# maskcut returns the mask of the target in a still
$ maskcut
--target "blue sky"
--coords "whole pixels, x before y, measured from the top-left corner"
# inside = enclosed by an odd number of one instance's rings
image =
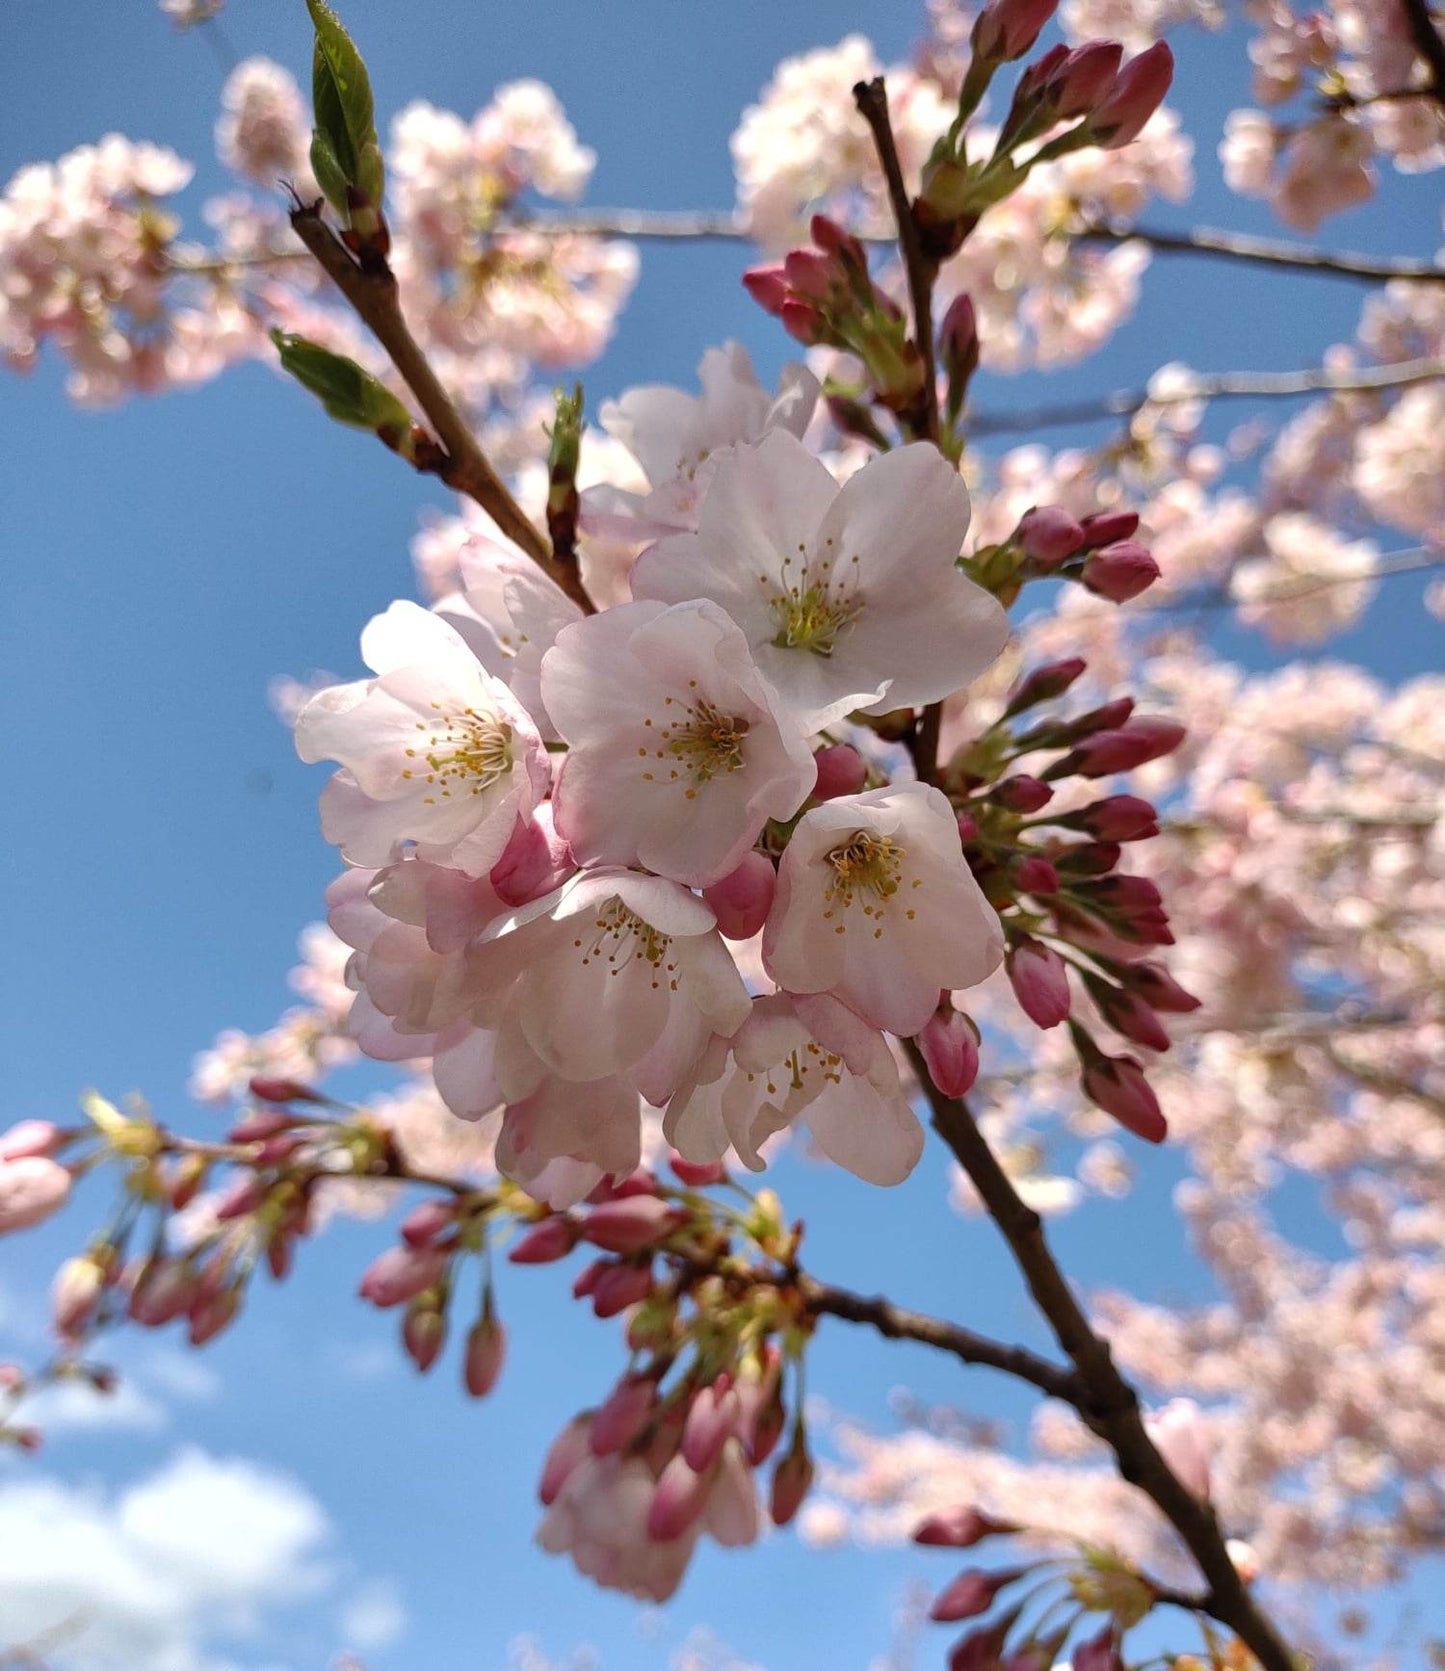
[[[255,365],[199,390],[95,415],[66,406],[56,365],[0,382],[0,525],[5,553],[0,675],[11,723],[5,770],[17,847],[8,918],[5,1105],[0,1119],[69,1114],[80,1086],[144,1090],[166,1116],[208,1122],[184,1101],[189,1059],[225,1024],[260,1030],[287,1001],[282,978],[335,864],[315,828],[319,774],[299,765],[263,697],[274,673],[354,669],[360,624],[412,584],[407,549],[419,508],[446,500]],[[206,1492],[251,1486],[272,1509],[250,1573],[187,1608],[161,1600],[137,1628],[160,1630],[134,1671],[306,1671],[353,1644],[376,1671],[501,1671],[512,1639],[531,1631],[558,1657],[590,1642],[609,1668],[661,1666],[692,1627],[709,1622],[745,1657],[776,1670],[857,1663],[886,1647],[904,1581],[941,1568],[906,1551],[802,1554],[787,1537],[742,1555],[705,1554],[664,1625],[529,1549],[533,1479],[550,1433],[604,1391],[620,1362],[611,1328],[584,1318],[547,1273],[511,1272],[502,1295],[515,1346],[509,1376],[487,1406],[468,1406],[444,1371],[420,1385],[390,1346],[393,1325],[351,1298],[377,1229],[340,1227],[304,1253],[300,1274],[200,1359],[151,1336],[117,1349],[133,1387],[104,1426],[75,1406],[54,1411],[44,1459],[0,1466],[0,1529],[21,1488],[34,1522],[97,1537],[144,1572],[167,1552],[146,1536],[147,1504],[181,1527]],[[369,60],[383,117],[419,95],[470,116],[497,83],[526,74],[550,80],[599,164],[588,201],[654,207],[726,206],[733,195],[727,136],[780,57],[859,29],[889,58],[905,51],[922,9],[895,0],[706,6],[659,0],[605,6],[538,0],[524,9],[483,0],[351,0],[344,12]],[[221,183],[210,142],[222,72],[203,39],[176,36],[149,0],[12,0],[7,10],[8,95],[0,106],[0,176],[113,130],[171,145],[200,164],[190,207]],[[1347,284],[1161,260],[1135,320],[1102,355],[1050,379],[981,380],[980,401],[994,407],[1137,384],[1164,358],[1206,369],[1299,367],[1351,333],[1363,291]],[[842,1176],[785,1163],[779,1180],[791,1208],[806,1213],[817,1272],[1024,1339],[1038,1334],[987,1228],[952,1216],[930,1166],[887,1200]],[[747,343],[767,377],[789,350],[737,284],[744,250],[712,247],[645,250],[642,281],[609,353],[586,377],[590,404],[637,381],[690,382],[702,348],[731,335]],[[880,1423],[892,1385],[1016,1420],[1027,1407],[1002,1386],[834,1325],[823,1332],[809,1378],[815,1392]],[[1195,221],[1268,231],[1264,210],[1224,195],[1212,151],[1238,73],[1222,73],[1239,43],[1181,37],[1180,105],[1200,143]],[[1060,1225],[1060,1250],[1084,1283],[1116,1277],[1119,1246],[1173,1247],[1168,1155],[1149,1161],[1154,1186]],[[40,1236],[6,1242],[0,1261],[0,1350],[35,1355],[38,1289],[105,1203],[88,1189],[79,1208]],[[1327,230],[1336,246],[1428,254],[1438,235],[1438,176],[1391,181],[1383,203],[1342,217]],[[1438,663],[1413,576],[1387,582],[1365,626],[1335,647],[1387,677]],[[224,24],[239,53],[263,52],[304,73],[310,46],[301,0],[233,0]],[[1197,1292],[1188,1263],[1160,1254],[1159,1292]],[[1265,666],[1267,645],[1229,633],[1230,652]],[[154,1643],[191,1641],[194,1656],[163,1662]],[[251,1458],[241,1485],[221,1459]]]

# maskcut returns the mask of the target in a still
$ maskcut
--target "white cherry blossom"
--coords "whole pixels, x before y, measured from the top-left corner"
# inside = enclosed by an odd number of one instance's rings
[[[1001,964],[1004,942],[1000,924],[964,860],[955,814],[945,796],[930,785],[904,783],[832,800],[807,812],[798,824],[780,862],[777,893],[763,935],[764,966],[783,989],[798,993],[831,993],[871,1024],[908,1037],[921,1030],[935,1010],[940,990],[975,986]]]
[[[306,704],[296,721],[296,747],[303,760],[336,759],[342,766],[322,796],[322,830],[352,864],[384,865],[410,842],[420,856],[483,876],[501,857],[517,823],[546,794],[550,773],[536,728],[508,688],[486,670],[456,631],[435,615],[410,602],[398,602],[370,622],[362,636],[362,654],[377,676],[323,689]]]
[[[923,1132],[900,1082],[897,1064],[884,1036],[830,996],[803,997],[778,992],[754,1000],[746,1021],[732,1040],[716,1038],[669,1103],[663,1132],[684,1158],[701,1164],[720,1159],[731,1144],[744,1165],[755,1171],[764,1168],[760,1148],[767,1139],[804,1116],[816,1145],[827,1157],[865,1181],[886,1186],[900,1182],[912,1171],[922,1152]]]
[[[555,725],[570,747],[555,792],[557,828],[581,863],[635,863],[690,886],[703,887],[730,873],[753,845],[768,818],[791,818],[813,788],[816,771],[805,734],[787,710],[780,715],[739,628],[713,603],[698,599],[669,607],[650,601],[621,606],[565,627],[542,663],[541,694]]]
[[[968,684],[998,656],[1008,635],[1006,616],[996,600],[955,568],[969,519],[968,494],[956,470],[927,443],[905,446],[875,458],[840,488],[824,465],[787,431],[774,430],[756,444],[734,448],[721,458],[700,510],[697,532],[669,535],[641,555],[633,573],[633,595],[672,603],[703,596],[719,604],[741,626],[761,670],[806,726],[816,729],[857,708],[872,713],[939,700]]]
[[[509,1103],[532,1096],[548,1074],[574,1082],[592,1082],[626,1074],[648,1100],[661,1105],[714,1033],[734,1033],[747,1015],[747,992],[705,903],[671,880],[610,867],[580,873],[553,893],[491,922],[468,952],[475,1024],[498,1030],[496,1076]]]
[[[758,380],[747,350],[733,341],[706,351],[697,371],[702,391],[698,397],[668,385],[644,385],[627,390],[619,400],[604,402],[599,415],[602,428],[631,452],[645,473],[653,491],[645,495],[598,488],[583,496],[584,526],[599,532],[650,538],[666,532],[695,528],[699,504],[714,472],[718,451],[738,443],[754,441],[776,427],[801,438],[812,416],[819,393],[818,381],[806,367],[794,361],[783,368],[776,393],[770,394]]]

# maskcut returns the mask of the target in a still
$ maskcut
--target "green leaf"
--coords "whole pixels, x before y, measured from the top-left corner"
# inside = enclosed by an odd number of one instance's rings
[[[321,401],[328,414],[338,422],[379,434],[388,444],[408,456],[413,418],[403,403],[359,364],[299,335],[273,330],[270,336],[278,349],[283,367]]]
[[[313,169],[327,198],[339,212],[349,212],[348,187],[360,193],[372,207],[380,208],[383,183],[370,82],[363,59],[335,12],[322,0],[306,0],[315,31],[313,63],[313,101],[315,126],[311,154]]]

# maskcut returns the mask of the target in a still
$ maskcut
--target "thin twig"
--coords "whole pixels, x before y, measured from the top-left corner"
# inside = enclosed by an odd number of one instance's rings
[[[889,1339],[914,1341],[953,1355],[966,1364],[991,1367],[1034,1385],[1046,1394],[1077,1406],[1082,1394],[1077,1376],[1025,1348],[998,1342],[942,1320],[895,1306],[883,1297],[870,1298],[799,1275],[796,1284],[810,1312],[870,1326]]]
[[[1344,585],[1364,585],[1374,581],[1445,566],[1445,553],[1431,553],[1422,547],[1381,557],[1370,570],[1351,575],[1299,575],[1289,582],[1250,598],[1239,597],[1227,585],[1208,593],[1139,603],[1135,609],[1138,614],[1190,613],[1239,608],[1246,606],[1265,607],[1292,602]]]
[[[1088,1426],[1113,1449],[1121,1476],[1150,1496],[1190,1550],[1210,1589],[1199,1605],[1240,1637],[1266,1671],[1297,1671],[1294,1658],[1254,1600],[1232,1562],[1213,1509],[1184,1486],[1165,1461],[1146,1431],[1137,1395],[1117,1369],[1106,1341],[1096,1333],[1048,1247],[1039,1215],[1023,1203],[964,1103],[938,1093],[915,1046],[908,1047],[933,1113],[933,1125],[965,1171],[988,1212],[1004,1236],[1035,1301],[1076,1370],[1085,1395],[1078,1408]]]
[[[1445,267],[1429,260],[1400,257],[1378,258],[1350,252],[1334,252],[1288,242],[1200,227],[1180,233],[1122,225],[1091,225],[1073,235],[1091,241],[1119,242],[1140,241],[1163,253],[1213,257],[1372,282],[1403,280],[1445,283]],[[497,233],[530,233],[545,237],[588,236],[664,242],[754,241],[746,222],[733,211],[600,209],[554,212],[513,210],[498,218],[491,230]],[[296,258],[298,252],[282,250],[200,263],[174,262],[178,271],[205,273],[267,266]],[[894,232],[872,224],[850,229],[863,243],[894,243]]]
[[[1401,0],[1401,6],[1415,46],[1430,71],[1429,94],[1445,109],[1445,41],[1435,24],[1429,0]]]
[[[437,472],[453,489],[470,497],[490,515],[502,532],[525,552],[586,613],[595,612],[574,566],[558,563],[545,536],[531,523],[483,452],[409,330],[399,304],[396,281],[389,269],[362,270],[323,219],[318,203],[295,207],[290,216],[292,228],[386,351],[399,374],[411,390],[447,452],[448,465]]]
[[[1381,259],[1351,252],[1331,252],[1289,242],[1200,227],[1179,234],[1150,227],[1094,223],[1073,234],[1085,240],[1118,243],[1140,241],[1160,253],[1210,256],[1350,279],[1377,282],[1399,280],[1445,283],[1445,267],[1432,261],[1403,258]]]
[[[996,413],[983,413],[969,419],[969,430],[976,435],[1019,433],[1133,415],[1146,408],[1237,398],[1287,398],[1316,393],[1365,393],[1445,378],[1445,357],[1423,357],[1378,366],[1337,370],[1325,366],[1294,372],[1245,372],[1196,375],[1165,390],[1122,390],[1086,400]]]
[[[897,226],[897,240],[909,291],[915,342],[923,362],[924,383],[922,394],[920,437],[937,444],[940,438],[937,382],[931,306],[932,286],[937,274],[937,264],[928,260],[922,250],[891,126],[884,78],[856,84],[852,91],[858,109],[871,129],[888,190]]]

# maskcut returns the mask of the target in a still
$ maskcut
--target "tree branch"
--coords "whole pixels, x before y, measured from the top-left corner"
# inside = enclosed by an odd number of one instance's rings
[[[1073,235],[1084,240],[1114,243],[1142,242],[1160,253],[1210,256],[1350,279],[1376,282],[1402,280],[1445,283],[1445,267],[1431,261],[1402,258],[1379,259],[1350,252],[1331,252],[1289,242],[1200,227],[1181,234],[1148,227],[1099,223],[1087,226]]]
[[[1071,1371],[1055,1365],[1027,1349],[998,1342],[943,1320],[897,1307],[882,1297],[869,1298],[799,1275],[796,1285],[810,1312],[869,1326],[888,1338],[914,1341],[953,1355],[966,1364],[994,1368],[1029,1383],[1051,1397],[1062,1399],[1077,1408],[1082,1394],[1079,1380]]]
[[[937,445],[940,438],[937,380],[930,295],[938,267],[923,254],[891,126],[884,80],[881,76],[855,85],[853,93],[857,108],[870,127],[886,181],[897,226],[897,240],[909,291],[915,341],[923,362],[924,377],[921,437]]]
[[[1006,1240],[1034,1299],[1075,1368],[1084,1393],[1078,1408],[1089,1427],[1113,1449],[1121,1476],[1148,1495],[1188,1546],[1210,1589],[1199,1605],[1238,1635],[1266,1671],[1297,1671],[1294,1657],[1255,1602],[1234,1566],[1213,1509],[1182,1485],[1151,1440],[1144,1425],[1137,1395],[1116,1368],[1107,1342],[1096,1333],[1048,1247],[1039,1215],[1024,1204],[963,1103],[938,1093],[914,1044],[907,1047],[933,1112],[933,1126],[954,1154]]]
[[[1445,358],[1425,357],[1412,360],[1337,371],[1325,366],[1294,372],[1250,372],[1202,374],[1156,394],[1147,389],[1124,390],[1087,400],[976,416],[969,421],[970,432],[977,435],[1017,433],[1133,415],[1149,406],[1163,407],[1196,401],[1242,398],[1289,398],[1314,393],[1365,393],[1445,378]]]
[[[531,523],[483,452],[409,330],[399,304],[396,281],[389,269],[363,270],[324,221],[318,204],[296,206],[290,216],[292,228],[386,351],[399,374],[411,390],[446,451],[447,463],[437,472],[453,489],[470,497],[492,517],[502,532],[525,552],[586,613],[595,612],[574,565],[558,563],[545,536]]]
[[[1401,0],[1401,7],[1414,44],[1430,73],[1429,94],[1445,110],[1445,40],[1435,25],[1429,0]]]

